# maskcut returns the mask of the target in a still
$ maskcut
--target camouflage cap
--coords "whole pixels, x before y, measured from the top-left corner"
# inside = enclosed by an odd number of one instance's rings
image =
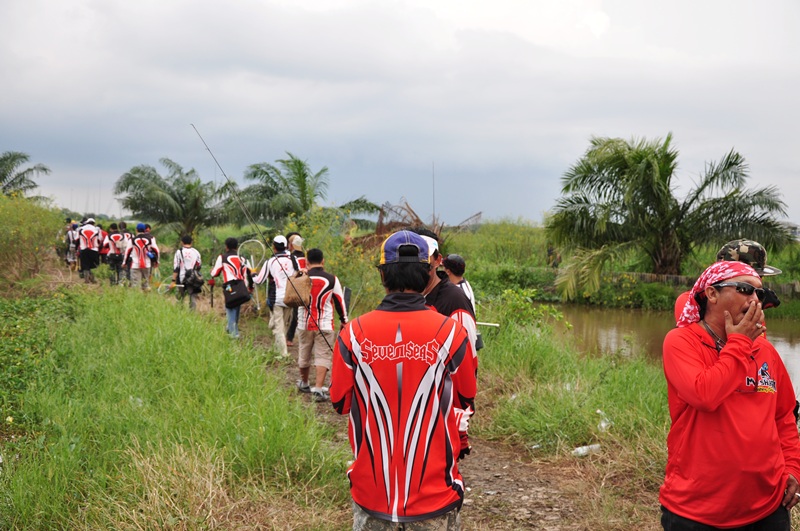
[[[763,246],[757,242],[751,240],[741,239],[728,242],[724,245],[717,254],[717,261],[739,261],[750,265],[761,277],[781,274],[781,269],[766,265],[767,254]]]

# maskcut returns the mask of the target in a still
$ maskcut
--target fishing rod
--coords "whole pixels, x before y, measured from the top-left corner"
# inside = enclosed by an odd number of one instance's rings
[[[194,124],[190,124],[211,156],[221,173],[228,183],[232,185],[231,189],[234,197],[248,222],[252,225],[269,250],[273,258],[279,258],[271,245],[267,245],[267,239],[245,205],[240,196],[237,188],[234,183],[228,176]],[[287,280],[287,286],[291,286],[298,298],[301,298],[299,292],[293,282],[290,274],[281,268]],[[307,311],[308,315],[314,323],[317,329],[321,331],[317,320],[311,311],[310,304],[303,304],[303,308]],[[333,347],[328,341],[324,334],[320,334],[331,352],[333,351]]]

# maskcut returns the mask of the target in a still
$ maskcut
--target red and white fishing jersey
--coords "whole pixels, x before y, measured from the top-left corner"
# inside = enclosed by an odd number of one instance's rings
[[[143,269],[152,267],[153,263],[157,258],[159,250],[154,238],[149,233],[137,233],[132,239],[130,243],[125,250],[124,261],[131,260],[131,269]],[[155,256],[152,261],[148,253],[153,253]]]
[[[426,304],[441,314],[449,316],[459,322],[467,330],[472,346],[475,357],[475,366],[478,366],[476,345],[477,333],[477,325],[473,306],[465,293],[455,285],[450,282],[446,274],[439,273],[440,282],[425,296]]]
[[[119,232],[110,232],[106,237],[103,244],[104,247],[108,247],[109,251],[109,254],[123,254],[125,251],[127,246],[127,242],[124,234]]]
[[[473,313],[477,314],[477,307],[474,292],[470,284],[466,279],[462,278],[463,279],[454,285],[463,291],[472,305],[473,309]]]
[[[106,241],[108,234],[108,232],[100,228],[99,246],[99,250],[101,255],[106,255],[110,253],[110,249]]]
[[[262,284],[266,279],[269,283],[268,287],[269,293],[269,303],[285,307],[284,300],[285,293],[289,278],[296,272],[295,263],[287,252],[276,253],[267,263],[254,280],[256,284]]]
[[[459,423],[465,410],[473,410],[476,390],[476,374],[471,344],[466,331],[459,323],[426,307],[423,296],[416,293],[392,293],[387,295],[377,309],[349,322],[339,334],[334,351],[330,395],[333,406],[341,414],[349,413],[349,438],[355,459],[348,472],[353,500],[366,511],[380,519],[401,522],[426,520],[458,508],[463,500],[464,484],[456,462],[460,448]]]
[[[249,265],[247,261],[244,257],[240,257],[235,251],[227,251],[218,257],[210,273],[211,278],[222,274],[224,284],[234,280],[244,280],[248,275]]]
[[[335,309],[341,323],[346,323],[348,319],[344,301],[344,292],[338,277],[326,271],[321,266],[309,268],[308,273],[311,283],[311,294],[310,311],[302,306],[298,308],[298,328],[302,330],[317,330],[330,331],[334,330],[333,319]]]
[[[195,269],[199,269],[201,266],[201,256],[199,252],[192,247],[181,247],[175,253],[173,264],[173,271],[179,272],[179,280],[182,282],[185,277],[186,272]]]
[[[80,251],[89,250],[99,251],[101,242],[100,238],[101,232],[95,225],[87,224],[78,229],[78,242]]]
[[[301,251],[293,251],[291,254],[295,259],[300,269],[304,269],[307,268],[307,260],[304,253]]]

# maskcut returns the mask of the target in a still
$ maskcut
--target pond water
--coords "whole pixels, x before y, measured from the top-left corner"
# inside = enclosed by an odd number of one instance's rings
[[[657,363],[661,363],[661,348],[665,334],[675,326],[673,312],[655,312],[649,311],[599,308],[574,305],[557,305],[573,328],[567,335],[572,335],[578,348],[584,352],[599,354],[613,352],[644,355]],[[768,329],[768,338],[780,354],[793,381],[796,394],[800,391],[800,326],[796,321],[780,319],[769,319],[769,309],[765,312]]]

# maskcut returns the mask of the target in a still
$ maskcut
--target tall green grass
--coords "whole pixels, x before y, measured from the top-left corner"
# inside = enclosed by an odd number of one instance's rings
[[[62,238],[63,234],[59,232],[62,224],[62,218],[57,210],[45,207],[29,199],[0,195],[0,259],[0,288],[4,293],[12,286],[38,276],[49,257],[49,250],[59,247],[59,252],[65,251]]]
[[[582,477],[575,499],[581,514],[581,522],[586,528],[607,529],[639,529],[643,521],[657,521],[655,498],[663,478],[666,461],[666,437],[670,426],[665,381],[661,366],[643,358],[612,354],[595,357],[582,354],[575,346],[568,327],[554,326],[559,313],[524,311],[507,296],[485,304],[480,311],[485,320],[502,324],[499,328],[482,328],[486,347],[479,352],[478,393],[471,432],[477,436],[516,443],[518,449],[543,459],[558,462],[564,473],[563,484],[570,484],[569,478]],[[600,444],[600,452],[585,458],[572,457],[569,453],[580,446]],[[586,497],[586,483],[597,492]],[[622,523],[617,527],[607,525],[610,520]]]
[[[322,485],[318,499],[345,504],[347,489],[343,488],[345,447],[331,443],[331,430],[315,420],[312,410],[289,398],[287,390],[265,372],[261,352],[226,338],[219,323],[186,311],[155,296],[122,289],[78,296],[71,312],[75,322],[55,325],[47,367],[20,397],[24,415],[31,420],[26,433],[0,442],[4,463],[0,480],[0,529],[41,529],[134,527],[152,517],[154,527],[206,527],[218,516],[200,491],[186,497],[169,489],[213,488],[212,498],[236,496],[248,488],[297,490],[299,485]]]
[[[486,348],[479,353],[480,384],[492,409],[485,423],[478,414],[476,420],[482,434],[496,438],[512,438],[547,453],[559,453],[587,444],[635,445],[642,439],[652,442],[654,446],[663,447],[669,425],[665,380],[660,366],[642,358],[613,355],[593,357],[580,354],[568,332],[558,332],[553,325],[555,317],[546,315],[521,320],[519,308],[505,300],[498,304],[489,304],[484,309],[485,318],[501,323],[501,328],[484,330]],[[612,423],[604,428],[599,424],[606,418]],[[658,452],[657,459],[665,460],[665,453]]]

